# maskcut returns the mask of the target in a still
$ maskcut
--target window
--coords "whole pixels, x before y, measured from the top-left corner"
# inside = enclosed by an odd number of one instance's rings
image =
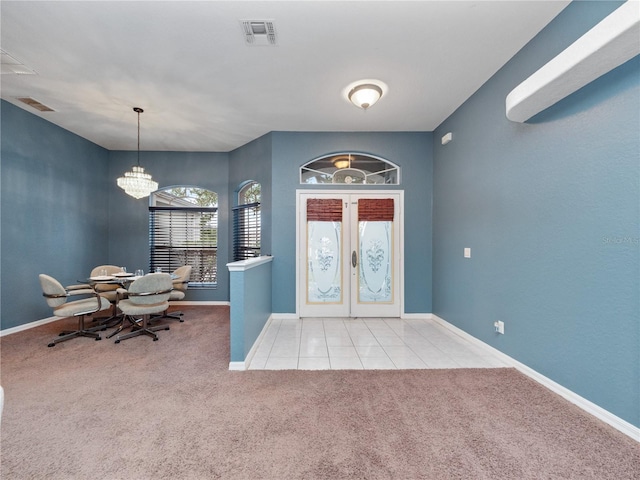
[[[233,239],[233,255],[234,261],[260,256],[261,232],[261,185],[254,181],[249,181],[244,184],[238,193],[238,206],[233,208],[233,220],[234,224]]]
[[[152,193],[149,211],[150,272],[159,267],[165,272],[171,272],[182,265],[192,265],[192,270],[189,288],[211,288],[217,285],[218,200],[217,193],[196,187],[175,187]]]
[[[398,166],[384,159],[363,154],[351,153],[341,153],[324,156],[311,161],[302,166],[300,170],[300,184],[334,184],[367,185],[379,184],[384,185],[396,185],[400,183],[400,170]]]

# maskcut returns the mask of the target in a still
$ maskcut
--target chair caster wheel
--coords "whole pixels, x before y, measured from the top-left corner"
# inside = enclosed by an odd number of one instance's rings
[[[170,330],[170,327],[167,327],[163,330]]]
[[[54,347],[55,345],[55,343],[50,343],[49,342],[48,347]]]
[[[116,344],[120,343],[120,340],[115,340],[114,343],[116,343]]]
[[[157,341],[159,339],[157,338],[153,338],[153,341]]]
[[[182,319],[178,320],[182,323],[184,322],[184,319]]]
[[[98,337],[94,340],[98,341],[102,339],[101,337]]]

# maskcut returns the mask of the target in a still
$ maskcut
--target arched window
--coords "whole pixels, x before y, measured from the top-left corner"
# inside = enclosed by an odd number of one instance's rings
[[[396,185],[400,183],[400,170],[398,166],[387,160],[369,155],[350,152],[322,156],[307,163],[300,168],[300,184],[334,184],[367,185],[379,184],[384,185]]]
[[[251,180],[242,184],[238,192],[237,206],[233,208],[233,220],[234,224],[233,237],[233,255],[234,261],[260,256],[261,234],[261,184],[255,181]]]
[[[151,194],[149,211],[150,271],[154,271],[158,267],[168,273],[183,265],[192,265],[192,270],[189,288],[211,288],[217,285],[218,201],[216,192],[197,187],[183,186],[159,190]]]

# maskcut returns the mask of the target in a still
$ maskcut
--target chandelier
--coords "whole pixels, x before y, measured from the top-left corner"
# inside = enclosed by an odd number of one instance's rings
[[[158,183],[152,180],[151,175],[145,172],[143,167],[140,166],[140,114],[144,109],[137,107],[132,108],[138,115],[138,132],[137,155],[137,165],[132,167],[131,171],[125,172],[123,176],[117,179],[117,185],[125,191],[129,195],[137,199],[149,196],[151,192],[158,190]]]

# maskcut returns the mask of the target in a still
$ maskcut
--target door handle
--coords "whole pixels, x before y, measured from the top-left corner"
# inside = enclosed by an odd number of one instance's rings
[[[357,265],[357,255],[356,251],[353,251],[352,253],[351,262],[353,267],[355,268]]]

